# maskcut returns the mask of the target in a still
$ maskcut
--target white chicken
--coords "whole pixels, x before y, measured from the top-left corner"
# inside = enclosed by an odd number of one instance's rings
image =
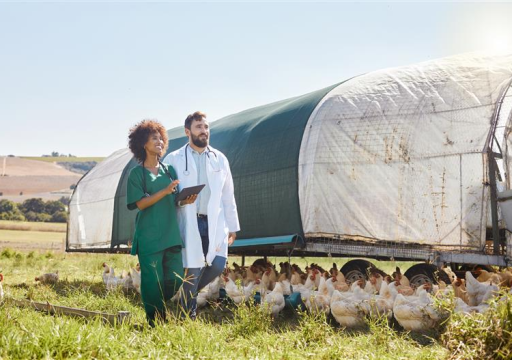
[[[324,276],[321,277],[319,284],[318,290],[313,292],[309,297],[305,299],[305,304],[307,309],[311,312],[315,313],[319,313],[323,312],[328,314],[330,310],[330,302],[331,296],[330,296],[328,287]]]
[[[470,271],[466,271],[466,289],[468,297],[468,306],[477,306],[481,304],[484,300],[484,298],[489,291],[494,292],[498,292],[499,289],[497,285],[491,282],[486,282],[482,283],[474,278]]]
[[[36,277],[35,276],[35,281],[38,281],[43,284],[53,284],[57,283],[59,279],[59,275],[58,270],[54,273],[46,273],[40,276]]]
[[[370,273],[368,281],[367,281],[364,289],[366,293],[373,294],[378,294],[380,290],[381,285],[383,281],[383,277],[379,273],[373,272],[371,273]]]
[[[433,306],[433,300],[429,293],[424,288],[424,284],[417,289],[420,289],[418,296],[405,296],[399,293],[396,297],[393,307],[393,313],[395,318],[403,328],[409,331],[424,331],[435,327],[441,319],[440,315]]]
[[[117,286],[121,284],[121,282],[119,278],[115,276],[115,272],[114,268],[109,266],[105,263],[102,264],[104,265],[102,265],[104,269],[102,277],[108,291],[110,291],[114,290]]]
[[[389,319],[392,317],[393,305],[395,300],[398,293],[395,282],[388,284],[385,280],[381,284],[379,294],[371,298],[370,301],[371,310],[370,315],[374,317],[385,316]]]
[[[130,275],[132,280],[133,287],[139,294],[141,291],[140,289],[141,285],[141,274],[139,269],[138,272],[136,268],[132,268],[130,271]]]
[[[483,313],[489,308],[489,304],[485,302],[484,302],[477,306],[470,306],[465,303],[461,298],[456,297],[455,300],[455,305],[454,312],[459,313],[467,313],[465,314],[474,313]]]
[[[197,304],[198,308],[205,307],[208,302],[209,301],[213,301],[218,299],[220,294],[219,295],[220,287],[220,277],[216,277],[211,283],[206,286],[198,293],[197,300]]]
[[[230,278],[226,276],[224,277],[225,285],[225,289],[227,294],[237,305],[249,300],[249,298],[253,295],[253,291],[256,281],[253,281],[246,286],[242,286],[238,287],[236,283]]]
[[[363,290],[360,286],[361,282],[357,281],[352,284],[350,291],[342,292],[335,290],[331,298],[330,305],[331,313],[337,322],[341,325],[348,328],[359,327],[365,324],[365,317],[371,310],[369,302],[370,295]]]
[[[273,290],[269,293],[262,299],[261,306],[266,310],[271,312],[273,318],[275,319],[279,313],[284,309],[285,305],[285,301],[283,293],[282,285],[280,282],[276,282]]]

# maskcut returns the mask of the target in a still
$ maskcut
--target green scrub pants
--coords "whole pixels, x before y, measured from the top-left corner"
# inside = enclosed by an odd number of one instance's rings
[[[181,246],[176,246],[158,252],[146,255],[138,255],[141,271],[141,295],[148,321],[151,326],[154,326],[155,320],[158,316],[161,320],[165,320],[165,302],[174,296],[182,284],[182,279],[184,275],[182,260]]]

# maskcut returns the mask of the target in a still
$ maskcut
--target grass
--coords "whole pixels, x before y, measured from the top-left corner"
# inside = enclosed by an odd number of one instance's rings
[[[32,242],[41,243],[62,242],[65,238],[65,233],[58,232],[50,232],[28,231],[6,230],[0,230],[0,242],[25,243],[34,243]]]
[[[369,329],[356,332],[348,332],[336,326],[329,319],[285,309],[274,322],[255,307],[248,305],[221,304],[202,309],[197,321],[172,319],[167,323],[152,329],[145,326],[144,313],[139,295],[135,293],[125,294],[121,291],[107,292],[102,282],[102,263],[106,262],[115,267],[117,273],[136,264],[136,258],[128,255],[22,252],[4,249],[0,254],[0,271],[5,275],[4,288],[7,298],[28,298],[57,305],[69,306],[114,313],[122,310],[131,312],[131,322],[115,326],[105,324],[98,320],[88,320],[62,316],[51,316],[29,309],[16,307],[8,299],[0,305],[0,358],[12,359],[41,358],[89,358],[108,359],[113,358],[132,359],[139,358],[172,359],[407,359],[441,359],[449,357],[449,353],[438,340],[419,341],[407,333],[394,330],[386,323],[370,325]],[[60,280],[55,286],[36,285],[34,277],[46,272],[59,270]],[[326,267],[332,265],[332,259],[304,259],[292,258],[292,262],[305,263],[317,262]],[[394,262],[387,265],[383,263],[378,265],[382,268],[394,269]],[[336,262],[340,267],[345,260]],[[284,259],[268,259],[279,262]],[[241,259],[231,258],[239,263]]]
[[[57,232],[66,233],[66,223],[54,223],[32,222],[13,221],[5,220],[0,220],[0,230],[16,230],[25,231],[48,232]]]
[[[43,161],[46,162],[87,162],[94,161],[99,162],[103,161],[106,157],[20,157],[24,159]]]

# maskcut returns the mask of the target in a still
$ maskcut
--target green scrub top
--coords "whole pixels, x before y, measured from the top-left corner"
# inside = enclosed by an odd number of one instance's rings
[[[177,219],[175,200],[175,194],[169,194],[153,205],[137,213],[135,229],[131,252],[132,255],[146,255],[151,254],[176,246],[184,247],[179,230]],[[171,182],[161,165],[156,176],[149,170],[141,166],[137,166],[131,169],[128,180],[127,189],[127,206],[129,210],[137,209],[136,202],[140,200],[145,196],[143,188],[143,172],[145,172],[146,189],[150,195],[154,194],[168,186]],[[176,173],[173,167],[169,165],[163,165],[166,166],[173,179],[177,179]]]

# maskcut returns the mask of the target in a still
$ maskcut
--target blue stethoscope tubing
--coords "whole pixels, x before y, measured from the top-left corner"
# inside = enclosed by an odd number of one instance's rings
[[[188,142],[185,148],[185,153],[186,167],[183,173],[186,177],[187,176],[191,173],[188,170],[188,154],[187,150],[188,150],[189,145]],[[210,159],[209,153],[213,153],[217,159],[217,154],[208,147],[210,146],[207,146],[207,150],[206,154]]]

